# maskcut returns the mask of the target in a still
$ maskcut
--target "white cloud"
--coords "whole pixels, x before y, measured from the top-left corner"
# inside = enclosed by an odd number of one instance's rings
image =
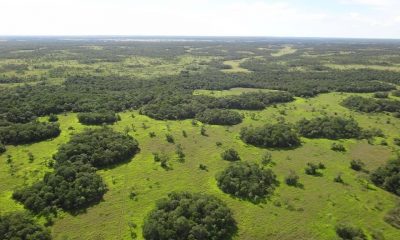
[[[396,26],[399,13],[394,14],[392,9],[369,14],[362,11],[349,13],[344,6],[342,12],[332,12],[328,9],[322,9],[305,4],[294,4],[292,0],[281,1],[265,0],[254,0],[250,1],[242,0],[229,1],[195,0],[148,0],[144,1],[132,0],[0,0],[0,34],[7,35],[218,35],[286,36],[359,37],[400,37],[400,27]],[[346,4],[366,4],[370,6],[383,6],[392,2],[392,0],[346,0]]]

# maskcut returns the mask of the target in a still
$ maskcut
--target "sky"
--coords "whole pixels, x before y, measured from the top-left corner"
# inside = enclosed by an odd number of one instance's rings
[[[400,38],[400,0],[248,0],[110,0],[0,0],[0,35],[136,35],[199,36],[264,36],[287,37],[330,37],[353,38]]]

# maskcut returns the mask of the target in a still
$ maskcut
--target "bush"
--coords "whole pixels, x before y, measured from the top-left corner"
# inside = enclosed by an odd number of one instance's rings
[[[257,164],[244,162],[236,162],[228,167],[222,172],[218,174],[217,179],[218,185],[220,189],[224,192],[240,198],[245,199],[256,202],[271,192],[277,184],[276,176],[270,169],[266,169],[260,168]]]
[[[308,175],[314,175],[312,176],[322,175],[317,171],[320,169],[325,169],[325,168],[324,164],[320,163],[318,165],[313,163],[309,163],[311,162],[307,163],[307,165],[305,169],[305,173]]]
[[[344,152],[346,151],[345,147],[341,144],[337,143],[333,143],[331,146],[331,150],[335,151]]]
[[[361,129],[358,124],[354,119],[347,119],[340,117],[319,117],[311,120],[304,119],[298,122],[297,126],[301,135],[308,138],[316,138],[339,139],[358,138],[362,133]]]
[[[58,136],[61,132],[60,128],[58,123],[50,123],[34,122],[23,124],[13,124],[9,126],[5,127],[0,127],[0,142],[3,142],[5,144],[14,144],[14,145],[31,143],[45,140],[53,138]]]
[[[343,181],[342,176],[343,175],[339,174],[333,179],[334,181],[335,182],[340,183],[344,183],[344,179]]]
[[[222,201],[210,195],[183,192],[181,193],[172,193],[168,195],[168,198],[162,199],[157,202],[155,209],[150,212],[144,221],[143,230],[143,237],[147,240],[166,240],[173,239],[177,240],[196,239],[208,239],[221,240],[230,239],[236,230],[236,224],[231,211]]]
[[[363,168],[365,164],[360,160],[352,160],[350,163],[350,168],[356,171],[361,171]]]
[[[375,92],[374,95],[375,98],[388,98],[389,94],[388,92]]]
[[[4,153],[6,150],[6,149],[5,145],[0,142],[0,154]]]
[[[341,223],[336,226],[336,232],[339,237],[344,240],[366,240],[367,238],[363,231],[359,228],[349,224],[345,223]]]
[[[87,125],[93,125],[110,124],[114,123],[118,121],[118,119],[117,115],[113,112],[89,112],[85,113],[79,113],[77,116],[80,123]]]
[[[400,207],[396,207],[388,212],[385,217],[384,220],[388,223],[394,227],[398,229],[400,229]]]
[[[235,125],[241,123],[243,118],[242,115],[237,112],[230,110],[210,109],[208,109],[204,111],[197,114],[196,115],[196,119],[201,122],[203,123],[219,125]]]
[[[396,91],[392,91],[392,95],[396,97],[400,97],[400,90],[394,90]]]
[[[166,137],[167,142],[172,143],[176,142],[175,141],[174,138],[171,134],[167,134],[165,135]]]
[[[49,231],[35,222],[32,217],[24,213],[11,213],[0,217],[0,239],[5,240],[50,240],[51,236]]]
[[[54,114],[50,114],[48,118],[48,121],[51,122],[57,122],[58,120],[58,116]]]
[[[231,148],[226,150],[221,154],[222,159],[229,161],[236,161],[240,160],[240,157],[238,153],[235,149]]]
[[[290,171],[289,175],[286,178],[285,176],[285,181],[287,185],[292,186],[297,186],[298,184],[299,177],[294,171]]]
[[[372,182],[378,186],[388,191],[400,196],[400,159],[396,159],[396,160],[389,161],[385,166],[380,167],[373,172],[370,176]]]
[[[289,124],[279,123],[274,125],[266,125],[262,127],[252,128],[253,127],[248,128],[246,127],[241,129],[240,136],[243,141],[249,144],[261,147],[295,147],[300,145],[300,139]]]
[[[393,141],[395,145],[400,146],[400,138],[394,138],[394,140]],[[0,151],[1,153],[1,149]]]
[[[85,163],[89,163],[95,167],[104,167],[129,160],[133,155],[139,151],[138,143],[133,137],[116,132],[109,128],[104,127],[99,129],[87,129],[81,133],[74,135],[68,143],[61,146],[58,152],[54,157],[58,164],[68,161],[79,161],[81,160]]]

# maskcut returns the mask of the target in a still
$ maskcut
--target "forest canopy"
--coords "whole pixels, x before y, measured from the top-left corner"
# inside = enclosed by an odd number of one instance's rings
[[[10,213],[5,215],[0,216],[0,239],[5,240],[50,240],[51,236],[49,231],[37,223],[35,221],[32,217],[25,213],[19,212]]]

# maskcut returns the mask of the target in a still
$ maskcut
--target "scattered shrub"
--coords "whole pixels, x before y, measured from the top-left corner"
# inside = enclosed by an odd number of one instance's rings
[[[347,223],[341,223],[336,226],[336,232],[339,237],[344,240],[366,240],[367,238],[363,231],[359,228],[355,226],[351,225]]]
[[[311,175],[315,176],[322,175],[317,171],[320,169],[325,169],[325,168],[324,164],[320,163],[318,165],[314,163],[308,162],[306,168],[305,167],[305,172],[307,175]]]
[[[384,220],[388,223],[394,227],[398,229],[400,229],[400,207],[396,207],[388,212],[385,217]]]
[[[147,240],[165,240],[174,239],[178,240],[195,239],[208,239],[221,240],[230,239],[236,230],[236,223],[230,210],[222,201],[212,196],[194,193],[183,192],[181,193],[170,193],[167,198],[158,201],[155,209],[150,212],[144,221],[143,228],[143,237]]]
[[[297,186],[298,184],[299,177],[294,171],[290,171],[289,175],[285,177],[285,181],[287,185],[292,186]]]
[[[58,120],[58,116],[55,114],[50,114],[48,118],[48,121],[51,122],[57,122]]]
[[[358,160],[352,160],[350,163],[350,168],[356,171],[361,171],[363,168],[365,164],[360,160],[356,159]]]
[[[344,146],[342,144],[338,143],[333,143],[331,146],[331,150],[341,152],[345,152],[346,150]]]
[[[335,182],[340,183],[344,183],[344,179],[343,181],[342,176],[343,175],[339,174],[333,179],[334,181]]]
[[[244,162],[236,162],[231,165],[222,172],[218,174],[217,179],[218,185],[220,189],[224,192],[240,198],[245,199],[252,201],[257,202],[262,198],[271,193],[274,188],[277,184],[276,176],[270,169],[266,169],[260,168],[257,164]]]
[[[398,159],[390,161],[384,166],[380,167],[373,172],[370,176],[372,182],[378,186],[388,191],[400,196],[400,158],[398,158]]]
[[[174,138],[171,134],[167,134],[165,135],[166,137],[167,142],[172,143],[176,142],[175,141]]]
[[[240,157],[238,153],[235,149],[231,148],[226,150],[221,154],[222,159],[229,161],[236,161],[240,160]]]
[[[271,163],[272,161],[272,156],[270,152],[266,152],[262,155],[261,160],[261,164],[265,166]]]

